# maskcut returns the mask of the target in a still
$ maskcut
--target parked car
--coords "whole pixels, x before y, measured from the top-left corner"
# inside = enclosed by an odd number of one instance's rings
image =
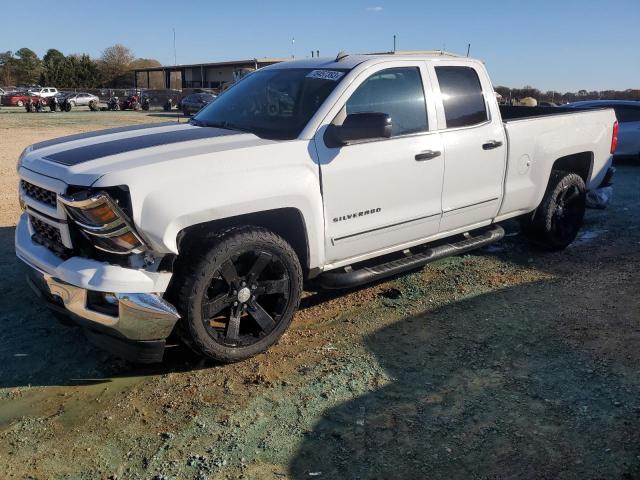
[[[7,106],[12,106],[23,107],[31,98],[34,102],[42,97],[25,92],[18,92],[2,96],[2,105]]]
[[[69,102],[72,107],[81,106],[89,106],[91,101],[99,102],[99,97],[95,95],[88,93],[83,92],[79,93],[72,92],[65,95],[65,97]]]
[[[161,361],[167,337],[174,331],[198,354],[227,362],[243,360],[271,347],[287,329],[299,304],[305,280],[313,279],[324,288],[347,288],[412,270],[429,262],[496,242],[505,236],[500,222],[520,217],[525,234],[544,248],[559,251],[572,244],[583,222],[586,192],[599,187],[609,173],[616,140],[616,120],[613,109],[569,112],[554,108],[545,116],[535,107],[499,107],[484,62],[468,58],[418,54],[340,55],[334,60],[322,58],[280,63],[253,72],[186,123],[133,126],[48,140],[26,148],[18,160],[20,204],[25,207],[15,231],[16,255],[30,267],[31,284],[52,309],[83,324],[93,341],[129,359],[146,362]]]
[[[631,156],[640,158],[640,101],[626,100],[589,100],[570,103],[561,106],[561,108],[576,109],[586,109],[613,108],[619,123],[619,134],[616,155],[621,156]]]
[[[217,98],[217,96],[213,94],[207,93],[194,93],[196,94],[189,95],[183,98],[180,103],[180,107],[182,111],[185,115],[189,115],[197,112],[205,106]]]
[[[58,90],[56,88],[48,87],[40,87],[42,88],[30,89],[27,92],[33,95],[42,97],[47,98],[55,95],[58,94]]]

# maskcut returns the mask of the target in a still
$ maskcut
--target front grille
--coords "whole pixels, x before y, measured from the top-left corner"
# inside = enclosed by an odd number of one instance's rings
[[[32,228],[34,232],[32,239],[36,242],[47,247],[55,253],[61,255],[68,253],[68,249],[63,245],[60,229],[41,220],[31,215],[29,217]]]
[[[21,184],[22,188],[27,196],[52,207],[56,208],[56,193],[52,191],[45,189],[30,183],[24,180],[21,180]]]

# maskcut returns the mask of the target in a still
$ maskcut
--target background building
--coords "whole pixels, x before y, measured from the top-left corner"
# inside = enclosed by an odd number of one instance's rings
[[[264,58],[260,59],[239,60],[220,62],[139,68],[134,70],[134,76],[135,88],[150,89],[156,89],[169,88],[178,90],[196,88],[221,88],[223,84],[232,82],[248,72],[270,65],[284,61],[286,59],[274,58]]]

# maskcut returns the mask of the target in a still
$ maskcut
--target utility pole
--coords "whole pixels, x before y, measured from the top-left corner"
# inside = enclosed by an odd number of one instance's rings
[[[176,46],[176,39],[175,28],[173,28],[173,41],[174,59],[174,66],[177,65],[177,61]]]
[[[292,44],[291,51],[291,58],[294,59],[295,57],[294,49],[295,47],[295,37],[292,37],[291,46]]]
[[[393,36],[393,51],[395,54],[396,50],[396,40],[397,36],[395,33]]]

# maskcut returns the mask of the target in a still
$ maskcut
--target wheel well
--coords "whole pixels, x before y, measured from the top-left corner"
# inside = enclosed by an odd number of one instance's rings
[[[581,152],[578,153],[558,158],[554,163],[552,169],[555,170],[562,170],[578,174],[584,181],[587,184],[593,165],[593,152]]]
[[[305,276],[309,270],[309,253],[306,229],[302,213],[293,207],[258,212],[220,219],[191,226],[181,231],[178,235],[178,249],[181,254],[206,238],[208,234],[222,231],[235,226],[254,226],[266,228],[282,237],[291,245],[298,257]]]

